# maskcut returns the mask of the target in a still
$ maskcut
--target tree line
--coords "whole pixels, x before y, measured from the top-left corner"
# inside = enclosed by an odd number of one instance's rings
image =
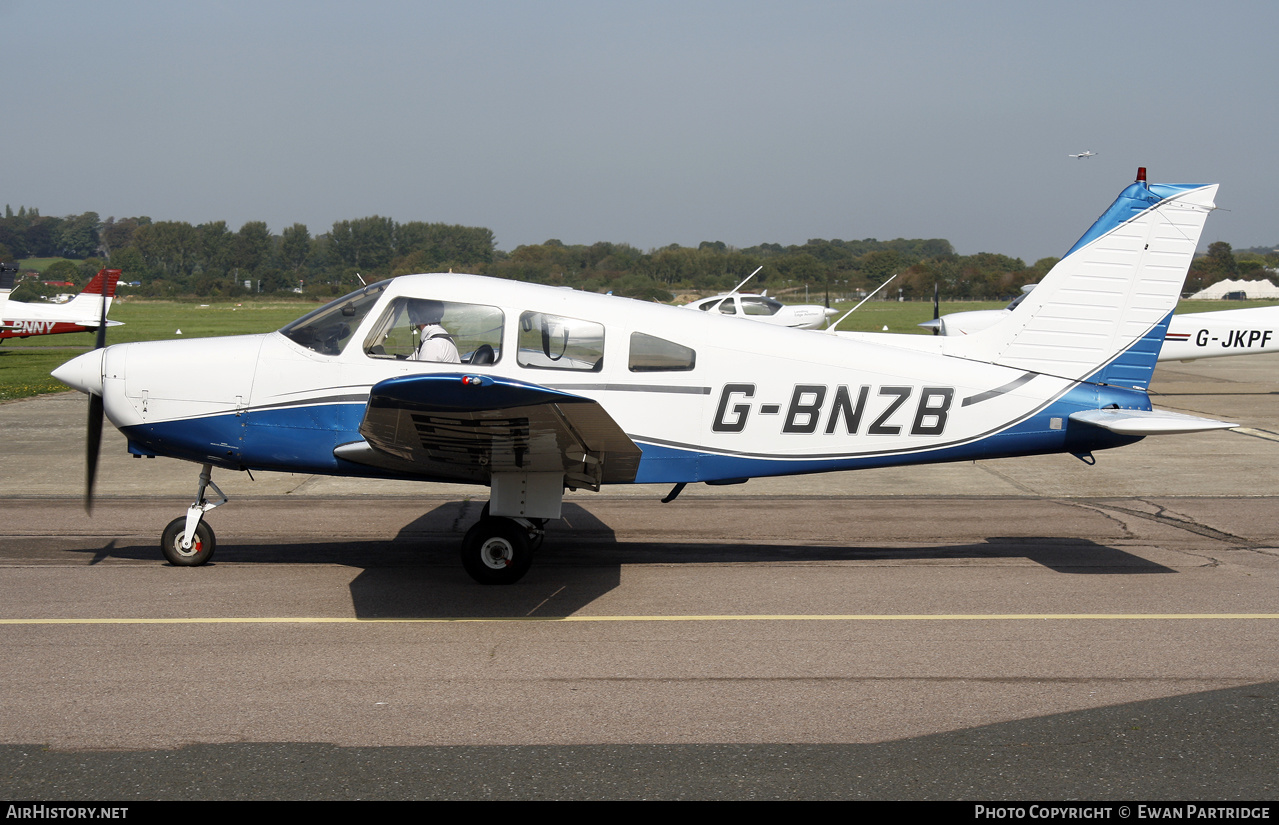
[[[343,294],[364,282],[410,273],[451,270],[670,302],[679,294],[730,289],[756,268],[764,267],[748,288],[770,290],[770,294],[842,299],[864,294],[897,275],[887,294],[909,299],[930,297],[935,284],[946,299],[1000,299],[1015,295],[1024,284],[1037,282],[1058,260],[1046,257],[1028,266],[1020,259],[994,253],[958,255],[945,239],[845,240],[811,239],[795,246],[766,243],[744,249],[709,240],[693,248],[674,244],[646,252],[619,242],[572,246],[555,240],[498,251],[491,229],[415,221],[404,223],[380,216],[338,221],[326,232],[313,236],[305,225],[297,222],[275,235],[263,221],[249,221],[233,232],[224,220],[198,224],[138,217],[101,219],[93,212],[59,218],[43,216],[36,209],[7,207],[0,223],[0,260],[40,257],[65,258],[45,270],[44,279],[83,283],[104,265],[124,270],[124,280],[141,282],[132,294],[159,297],[238,297],[249,293],[304,294],[319,298]],[[1196,261],[1186,288],[1279,265],[1279,256],[1251,251],[1235,256],[1228,244],[1218,242]]]

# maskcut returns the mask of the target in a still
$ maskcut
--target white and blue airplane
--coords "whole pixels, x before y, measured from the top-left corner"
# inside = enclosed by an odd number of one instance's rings
[[[203,514],[226,501],[211,478],[212,470],[261,470],[473,483],[491,488],[486,512],[462,540],[462,565],[480,583],[512,583],[527,572],[546,520],[560,517],[564,491],[628,483],[671,483],[670,501],[688,483],[728,484],[757,477],[1066,452],[1091,461],[1091,452],[1132,443],[1147,435],[1233,427],[1224,422],[1153,410],[1146,391],[1164,333],[1218,186],[1146,184],[1143,171],[1013,313],[1011,320],[965,337],[908,336],[927,344],[927,350],[778,327],[615,297],[468,275],[414,274],[366,286],[272,333],[228,338],[120,344],[85,353],[54,371],[58,379],[90,396],[89,502],[96,459],[92,422],[102,412],[125,434],[132,454],[169,456],[203,465],[195,503],[162,534],[161,550],[175,566],[208,562],[216,542]]]

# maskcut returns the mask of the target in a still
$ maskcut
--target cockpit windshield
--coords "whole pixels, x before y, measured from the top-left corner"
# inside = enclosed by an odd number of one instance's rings
[[[382,281],[365,287],[315,310],[280,329],[281,333],[296,343],[321,354],[330,355],[340,355],[350,340],[354,331],[381,296],[390,282]]]

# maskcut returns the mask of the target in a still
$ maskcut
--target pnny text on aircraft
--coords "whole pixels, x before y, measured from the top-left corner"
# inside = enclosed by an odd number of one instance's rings
[[[203,514],[226,501],[212,480],[213,469],[275,471],[471,483],[491,488],[487,510],[462,541],[462,565],[480,583],[511,583],[528,571],[546,520],[560,517],[564,491],[630,483],[670,483],[669,501],[688,483],[730,484],[757,477],[1066,452],[1091,461],[1092,452],[1132,443],[1147,435],[1232,427],[1225,422],[1153,410],[1147,390],[1164,335],[1217,189],[1215,184],[1146,184],[1144,170],[1006,320],[965,337],[922,337],[929,349],[739,321],[722,315],[532,284],[453,274],[410,275],[366,286],[274,332],[233,338],[119,344],[89,352],[58,368],[54,377],[90,395],[90,492],[96,459],[92,422],[104,415],[126,436],[133,455],[173,457],[202,465],[196,501],[161,533],[161,550],[174,565],[201,565],[212,555],[216,540]]]

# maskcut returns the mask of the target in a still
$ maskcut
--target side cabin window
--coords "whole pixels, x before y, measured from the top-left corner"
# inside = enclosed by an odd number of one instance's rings
[[[604,342],[604,327],[600,323],[538,312],[524,312],[520,317],[520,324],[517,361],[521,367],[539,369],[574,370],[598,372],[603,368]]]
[[[722,314],[736,315],[737,311],[734,296],[729,296],[717,302],[712,299],[699,306],[699,310],[706,311],[716,310]]]
[[[372,284],[327,304],[280,329],[280,333],[287,337],[295,343],[324,355],[340,355],[350,340],[354,331],[381,297],[389,281]]]
[[[495,364],[501,356],[504,313],[496,307],[466,303],[407,297],[399,297],[390,302],[365,341],[364,350],[372,358],[480,365]]]
[[[655,372],[690,371],[695,367],[696,355],[693,349],[670,341],[640,332],[631,333],[628,366],[631,372]]]

